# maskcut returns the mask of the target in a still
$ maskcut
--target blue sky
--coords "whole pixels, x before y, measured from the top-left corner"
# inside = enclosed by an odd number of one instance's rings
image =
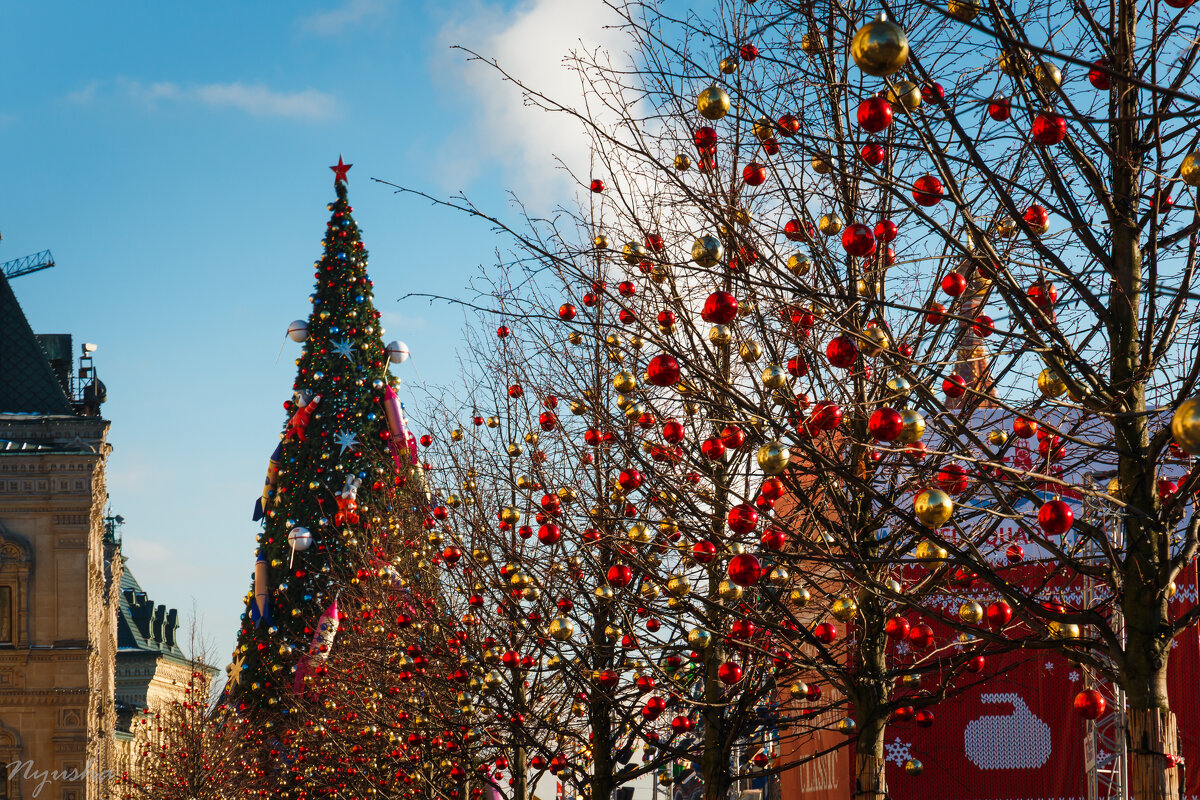
[[[35,332],[66,332],[99,345],[95,363],[110,392],[104,415],[112,421],[109,487],[113,510],[128,519],[123,532],[129,565],[154,600],[189,612],[193,599],[221,666],[228,658],[250,573],[256,525],[249,518],[289,398],[297,346],[284,341],[287,322],[305,316],[333,185],[329,169],[341,152],[350,163],[350,196],[364,236],[387,337],[406,340],[414,358],[396,370],[408,383],[452,381],[463,313],[418,301],[396,302],[406,291],[457,294],[500,244],[484,225],[393,193],[369,179],[375,176],[443,195],[463,188],[484,207],[504,211],[506,187],[541,205],[568,199],[573,189],[553,167],[552,152],[586,172],[586,147],[573,130],[529,110],[485,68],[471,68],[447,44],[465,43],[492,55],[551,91],[567,90],[573,81],[558,68],[563,52],[580,38],[603,41],[602,12],[593,0],[447,4],[377,0],[251,4],[220,1],[199,6],[173,3],[8,3],[0,14],[0,43],[7,59],[0,108],[0,144],[8,157],[0,195],[0,261],[50,248],[58,267],[12,282]]]

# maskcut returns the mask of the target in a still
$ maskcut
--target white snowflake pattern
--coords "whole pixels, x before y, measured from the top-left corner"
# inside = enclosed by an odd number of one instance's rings
[[[896,646],[896,650],[898,654],[905,655],[909,653],[911,649],[907,642],[908,641],[900,641]]]
[[[1078,671],[1072,670],[1068,675],[1068,679],[1072,682],[1076,682],[1080,679],[1080,675]]]
[[[885,743],[885,761],[893,763],[898,766],[903,766],[904,763],[912,759],[912,755],[910,751],[910,744],[901,742],[898,738],[890,743]]]
[[[1048,672],[1053,671],[1055,665],[1052,661],[1047,661],[1044,665],[1044,669]]]

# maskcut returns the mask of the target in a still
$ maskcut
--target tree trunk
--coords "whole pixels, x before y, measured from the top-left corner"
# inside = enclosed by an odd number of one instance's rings
[[[1182,764],[1179,760],[1179,747],[1178,732],[1174,715],[1168,710],[1160,708],[1140,709],[1131,708],[1128,712],[1127,740],[1130,756],[1130,797],[1134,800],[1181,800]]]
[[[855,781],[852,797],[856,800],[884,800],[887,796],[884,749],[885,720],[870,712],[862,718],[856,741],[855,770]]]

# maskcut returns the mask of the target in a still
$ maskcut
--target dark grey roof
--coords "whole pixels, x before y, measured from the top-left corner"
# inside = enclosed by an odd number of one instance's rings
[[[39,414],[72,415],[73,410],[70,402],[51,366],[46,354],[30,326],[6,278],[0,275],[0,412],[19,412]]]
[[[168,610],[165,605],[154,605],[126,565],[121,577],[118,621],[118,649],[127,651],[131,649],[154,653],[160,653],[185,658],[184,653],[177,642],[178,614],[175,609]]]

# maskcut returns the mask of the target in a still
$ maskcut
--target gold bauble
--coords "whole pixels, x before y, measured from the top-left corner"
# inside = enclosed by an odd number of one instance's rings
[[[888,90],[887,100],[894,107],[912,111],[920,107],[922,99],[920,88],[913,82],[906,79],[898,82]]]
[[[633,373],[628,371],[622,371],[613,377],[613,385],[616,390],[623,393],[627,393],[633,391],[637,386],[637,380]]]
[[[806,54],[813,55],[821,51],[822,39],[816,32],[810,31],[802,36],[801,43],[801,50]]]
[[[1050,638],[1058,640],[1071,639],[1077,639],[1081,637],[1081,630],[1078,625],[1069,623],[1050,622],[1048,626],[1048,633]]]
[[[837,731],[846,735],[853,735],[856,730],[856,724],[854,720],[850,718],[841,718],[834,726]]]
[[[631,526],[627,534],[628,539],[634,543],[643,544],[650,542],[652,537],[648,527],[645,523],[639,522]]]
[[[562,503],[572,503],[578,500],[578,491],[572,487],[563,487],[558,490],[557,495]]]
[[[880,327],[870,327],[862,335],[863,340],[860,344],[860,348],[865,355],[873,357],[878,355],[890,347],[890,340],[885,330]]]
[[[773,390],[781,389],[787,386],[788,378],[787,371],[782,367],[778,365],[771,365],[764,369],[761,375],[762,382],[765,388]]]
[[[818,222],[818,228],[823,235],[828,236],[834,236],[841,232],[843,224],[839,217],[836,214],[828,213],[821,216]]]
[[[608,249],[610,246],[610,239],[605,235],[601,234],[594,237],[593,242],[597,249]]]
[[[533,445],[537,444],[539,440],[539,436],[537,432],[530,431],[526,433],[523,437],[526,443]]]
[[[844,623],[847,622],[856,616],[858,612],[858,605],[854,599],[846,595],[842,595],[833,602],[830,607],[830,612],[835,618]]]
[[[724,249],[720,240],[716,237],[710,235],[701,237],[695,240],[691,249],[692,260],[699,266],[709,268],[718,265],[724,257]]]
[[[906,408],[900,410],[902,422],[901,432],[896,441],[905,444],[912,444],[921,440],[925,431],[926,425],[923,417],[917,410]]]
[[[1012,218],[1004,217],[997,223],[996,230],[997,235],[1002,238],[1010,238],[1016,235],[1018,231],[1017,223]]]
[[[583,343],[584,337],[580,331],[573,331],[568,334],[568,341],[574,345],[579,345]]]
[[[918,759],[909,759],[904,764],[904,769],[907,775],[914,777],[921,775],[923,771],[923,765]]]
[[[1007,442],[1009,437],[1007,432],[1002,430],[994,430],[988,433],[988,440],[990,444],[997,447],[1005,445]]]
[[[728,56],[721,59],[718,66],[722,74],[733,74],[738,70],[739,62],[737,58],[732,56]]]
[[[961,621],[967,624],[976,624],[982,620],[984,613],[982,606],[976,601],[970,600],[962,603],[959,608],[958,612],[958,616]]]
[[[691,589],[691,585],[689,579],[683,575],[674,575],[666,582],[666,590],[669,595],[673,597],[683,597],[688,595]]]
[[[896,398],[904,398],[908,396],[912,390],[912,386],[911,382],[904,378],[900,377],[893,377],[888,380],[886,384],[887,389],[892,392]]]
[[[763,141],[775,137],[775,123],[767,117],[763,117],[756,120],[753,125],[753,134],[758,140]]]
[[[646,406],[641,403],[632,403],[624,412],[626,419],[631,422],[637,422],[646,412]]]
[[[712,642],[713,636],[710,631],[700,628],[693,628],[688,632],[687,637],[688,644],[694,649],[699,650],[707,648]]]
[[[787,265],[788,270],[794,275],[798,277],[803,277],[808,274],[812,266],[812,260],[807,254],[797,253],[790,256]]]
[[[1061,85],[1062,77],[1061,71],[1057,66],[1048,63],[1040,62],[1035,66],[1035,77],[1042,87],[1048,93],[1052,93]]]
[[[697,100],[697,107],[700,115],[706,119],[715,121],[721,119],[730,111],[731,103],[728,93],[721,87],[713,85],[699,93]]]
[[[858,67],[866,74],[876,77],[885,77],[895,73],[904,67],[909,57],[909,45],[904,29],[887,19],[886,14],[881,13],[871,22],[861,28],[855,35],[851,44],[851,54]]]
[[[674,161],[674,166],[677,171],[685,171],[689,169],[691,165],[691,158],[686,154],[680,153],[675,156]]]
[[[918,545],[914,551],[914,558],[920,561],[938,563],[945,560],[948,556],[948,552],[933,542],[926,540],[922,540]]]
[[[613,589],[607,585],[601,585],[594,590],[594,596],[601,601],[611,601],[615,595]]]
[[[938,527],[944,524],[951,518],[954,508],[954,504],[950,496],[940,489],[928,488],[919,493],[914,500],[914,513],[922,523],[930,527]]]
[[[1002,73],[1011,77],[1018,77],[1024,73],[1027,68],[1026,61],[1024,55],[1019,52],[1006,52],[1001,53],[998,60],[998,65]]]
[[[1067,389],[1067,383],[1050,368],[1045,368],[1039,374],[1037,380],[1038,387],[1043,396],[1051,399],[1059,397],[1066,393]]]
[[[763,351],[761,345],[754,341],[750,340],[743,342],[739,347],[739,355],[744,362],[753,362],[757,360],[761,357]]]
[[[717,344],[726,344],[730,342],[732,338],[732,333],[731,328],[727,325],[713,325],[709,332],[709,340]]]
[[[658,587],[652,583],[647,582],[643,583],[639,591],[642,597],[648,600],[655,600],[660,594]]]
[[[743,588],[740,586],[728,580],[722,580],[718,587],[718,593],[721,598],[726,600],[733,601],[739,600],[743,594]]]
[[[980,6],[977,0],[948,0],[947,7],[947,12],[954,18],[964,22],[968,22],[974,19],[980,10]]]
[[[490,416],[486,418],[486,424],[488,428],[494,428],[498,427],[500,423],[500,419],[496,416]]]
[[[808,685],[801,681],[797,681],[788,687],[788,691],[792,698],[805,698],[808,692]]]
[[[636,265],[645,260],[650,259],[650,253],[646,247],[634,241],[630,241],[625,244],[622,249],[622,257],[627,264]]]
[[[1171,429],[1174,440],[1185,452],[1195,455],[1200,454],[1200,396],[1188,399],[1181,404],[1172,417]]]
[[[515,507],[509,506],[502,508],[500,515],[501,521],[510,525],[515,525],[519,523],[521,516],[519,510]]]
[[[812,157],[811,162],[812,169],[818,174],[823,175],[833,172],[833,163],[829,156],[823,154],[819,154]]]
[[[516,442],[512,442],[507,447],[507,452],[510,457],[515,458],[519,457],[522,454],[523,450],[522,446]]]
[[[778,565],[771,569],[767,577],[768,584],[775,586],[782,586],[787,584],[790,580],[790,573],[785,567]]]
[[[757,452],[757,463],[765,475],[779,475],[785,471],[791,458],[791,453],[788,447],[778,440],[774,440],[761,446]]]
[[[457,428],[452,430],[450,434],[451,440],[456,442],[461,440],[464,434],[462,430]]]
[[[1183,161],[1180,168],[1180,176],[1183,182],[1191,187],[1200,186],[1200,150],[1189,154]]]

